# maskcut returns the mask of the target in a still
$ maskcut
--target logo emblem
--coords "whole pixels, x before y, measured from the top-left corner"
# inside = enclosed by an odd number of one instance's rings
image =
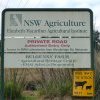
[[[18,26],[22,25],[22,14],[11,14],[10,17],[10,26]]]

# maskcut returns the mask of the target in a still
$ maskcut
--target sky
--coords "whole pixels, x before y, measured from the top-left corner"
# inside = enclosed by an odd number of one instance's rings
[[[89,8],[93,11],[94,19],[93,17],[94,21],[94,29],[99,31],[100,33],[100,13],[99,15],[100,9],[100,0],[0,0],[0,14],[2,13],[2,9],[3,10],[6,8]],[[0,24],[1,22],[1,17],[0,19]]]

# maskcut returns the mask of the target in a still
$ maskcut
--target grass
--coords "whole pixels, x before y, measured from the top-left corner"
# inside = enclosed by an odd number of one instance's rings
[[[64,81],[60,80],[62,81],[56,81],[56,83],[52,82],[54,81],[47,82],[49,83],[45,85],[44,88],[41,88],[38,90],[40,95],[43,96],[41,95],[45,95],[47,97],[58,97],[56,96],[61,97],[62,97],[66,95],[67,94],[71,94],[71,90],[72,84],[70,82],[66,82],[66,80]],[[67,85],[67,83],[68,83],[68,84]]]
[[[7,81],[9,82],[5,82],[5,88],[4,86],[5,91],[4,94],[5,98],[8,98],[13,99],[19,97],[20,99],[21,95],[21,91],[22,93],[21,86],[20,85],[15,83],[12,81]]]
[[[33,93],[33,91],[23,91],[21,98],[22,99],[17,99],[20,100],[41,100],[39,99],[40,97],[38,95],[38,91],[36,89]]]
[[[95,95],[94,100],[99,100],[100,96],[100,50],[99,52],[95,52],[95,65],[96,63],[95,68]]]
[[[22,96],[21,99],[17,99],[20,100],[39,100],[38,97],[32,96]]]

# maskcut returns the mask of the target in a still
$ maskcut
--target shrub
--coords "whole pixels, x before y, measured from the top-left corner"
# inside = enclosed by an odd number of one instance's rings
[[[5,85],[4,90],[4,94],[5,98],[12,100],[15,100],[13,99],[17,100],[16,99],[17,98],[21,97],[21,86],[18,84],[16,84],[12,81],[8,81],[10,82],[6,82]]]
[[[50,68],[46,69],[37,69],[37,70],[40,74],[41,79],[40,84],[42,84],[38,86],[40,87],[36,89],[40,89],[39,90],[40,95],[43,95],[49,98],[58,97],[62,97],[66,95],[66,94],[69,95],[71,94],[72,84],[72,70],[70,70],[62,68],[59,69],[53,68],[48,69]]]
[[[52,81],[50,81],[47,83],[46,84],[44,83],[45,84],[44,87],[39,88],[39,91],[40,95],[44,95],[49,98],[55,97],[59,96],[57,97],[62,97],[67,94],[71,95],[69,94],[71,94],[71,89],[72,85],[70,81],[69,83],[67,80],[67,83],[65,79],[65,81],[61,80],[57,81],[56,82],[56,83]]]

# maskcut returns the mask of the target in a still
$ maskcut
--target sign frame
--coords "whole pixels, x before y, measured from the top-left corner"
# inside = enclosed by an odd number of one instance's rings
[[[36,12],[37,11],[42,11],[40,12],[45,11],[49,12],[52,11],[60,12],[58,11],[67,12],[65,11],[70,12],[71,12],[75,11],[73,12],[77,11],[82,12],[86,11],[90,12],[90,41],[91,45],[90,43],[91,53],[91,67],[94,71],[94,45],[93,30],[93,13],[91,9],[85,8],[32,8],[34,9],[28,8],[30,9],[24,8],[9,8],[11,9],[7,9],[3,10],[2,15],[2,27],[1,31],[2,35],[1,33],[1,41],[2,49],[1,53],[2,51],[1,55],[1,59],[2,57],[1,62],[1,71],[2,85],[1,83],[2,91],[1,92],[2,96],[2,100],[4,100],[4,42],[5,38],[4,40],[5,34],[4,35],[5,31],[5,16],[6,12],[13,11],[24,11],[22,12],[28,11],[32,11],[30,12],[34,11]]]

